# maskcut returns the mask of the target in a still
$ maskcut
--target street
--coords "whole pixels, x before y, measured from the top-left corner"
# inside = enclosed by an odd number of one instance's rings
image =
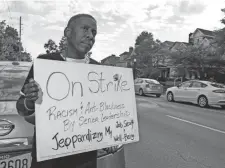
[[[225,110],[214,108],[204,109],[192,104],[174,103],[167,102],[165,96],[158,98],[147,96],[139,97],[141,96],[136,96],[139,121],[139,125],[140,141],[136,143],[125,145],[126,168],[225,168],[225,144],[224,146],[225,138]]]

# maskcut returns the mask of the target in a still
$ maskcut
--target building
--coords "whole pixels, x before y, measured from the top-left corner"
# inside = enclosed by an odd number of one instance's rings
[[[202,48],[209,53],[210,53],[208,59],[212,59],[210,58],[211,56],[215,52],[216,48],[214,43],[213,45],[214,35],[213,31],[197,28],[194,32],[190,33],[189,34],[188,43],[186,42],[174,42],[170,49],[171,52],[175,52],[180,51],[180,56],[182,56],[182,52],[186,50],[189,46],[201,47]],[[160,67],[161,71],[161,75],[159,75],[163,78],[172,78],[183,77],[187,79],[192,79],[199,78],[200,76],[200,74],[199,67],[194,67],[190,65],[187,67],[183,67],[180,65],[176,66],[167,64],[165,62],[165,67]],[[168,43],[171,44],[173,43]],[[209,68],[204,68],[207,69]]]
[[[208,52],[213,53],[216,51],[216,47],[214,43],[214,39],[215,35],[213,31],[197,28],[194,32],[189,34],[189,43],[197,47],[200,47],[206,49]]]
[[[208,43],[204,45],[208,45],[207,44],[209,45],[210,43],[208,42],[211,42],[214,37],[214,35],[213,31],[203,29],[199,28],[197,28],[194,32],[189,34],[189,43],[193,45],[201,45],[203,43]]]
[[[133,47],[129,47],[129,51],[128,52],[126,51],[119,55],[119,59],[120,58],[116,65],[116,66],[121,67],[130,67],[131,59],[130,61],[131,57],[132,53],[133,53],[134,49]]]
[[[121,57],[117,57],[116,55],[113,55],[109,56],[105,58],[102,60],[101,59],[101,64],[111,66],[117,66],[115,65],[119,62],[120,58]]]
[[[174,44],[175,42],[170,41],[166,41],[162,43],[161,44],[160,49],[155,55],[153,58],[152,63],[153,61],[153,66],[156,67],[168,66],[170,62],[171,58],[170,60],[170,54],[169,56],[170,49]]]
[[[172,46],[170,47],[170,51],[174,52],[179,51],[185,51],[188,47],[189,46],[192,44],[185,42],[174,42]]]

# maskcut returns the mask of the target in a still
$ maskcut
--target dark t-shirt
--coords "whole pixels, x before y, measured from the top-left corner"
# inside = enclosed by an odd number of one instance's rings
[[[76,165],[77,165],[88,162],[92,160],[98,159],[97,158],[97,151],[90,151],[92,152],[87,152],[79,154],[68,156],[63,157],[63,161],[62,158],[56,159],[53,160],[61,160],[61,162],[67,160],[73,161],[74,162],[70,164],[72,164],[76,163]],[[47,54],[39,56],[38,59],[45,59],[61,61],[65,61],[61,55],[59,54],[61,53],[49,53],[51,54]],[[34,131],[33,143],[32,152],[32,159],[35,159],[36,162],[36,132]],[[30,78],[33,78],[33,64],[32,66],[25,81],[24,85],[28,82]],[[101,64],[96,61],[90,58],[90,60],[89,64]],[[23,87],[21,91],[23,92]]]

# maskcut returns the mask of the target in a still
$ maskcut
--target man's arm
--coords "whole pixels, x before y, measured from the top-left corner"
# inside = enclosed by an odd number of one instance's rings
[[[28,116],[34,113],[35,106],[33,101],[26,99],[25,96],[21,95],[19,99],[17,100],[16,107],[19,114],[19,115],[24,116]]]
[[[31,100],[26,99],[24,92],[25,86],[25,85],[29,83],[29,80],[33,78],[33,65],[32,65],[27,77],[22,88],[20,94],[21,92],[21,95],[17,101],[16,106],[17,110],[19,114],[19,115],[24,116],[28,116],[34,113],[34,108],[35,106],[33,101]]]
[[[34,99],[34,97],[30,99],[31,98],[26,98],[24,92],[28,93],[27,92],[27,89],[25,92],[25,85],[29,83],[32,78],[32,81],[34,77],[33,74],[33,65],[32,65],[27,77],[21,90],[21,95],[19,99],[17,100],[16,107],[19,114],[19,115],[24,116],[25,120],[30,123],[32,124],[36,124],[34,123],[35,121],[35,103],[36,99]],[[44,55],[40,55],[36,58],[46,59],[53,58],[51,59],[56,59],[54,54],[50,55],[50,56],[45,54]],[[30,89],[29,93],[31,91]],[[35,88],[31,88],[33,89]],[[31,90],[33,91],[35,90]]]

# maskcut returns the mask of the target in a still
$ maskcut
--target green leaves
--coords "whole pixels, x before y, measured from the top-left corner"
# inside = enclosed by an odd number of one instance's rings
[[[136,42],[136,46],[135,50],[137,62],[137,68],[139,71],[138,76],[146,77],[150,76],[154,68],[153,67],[153,62],[158,62],[162,55],[157,55],[157,53],[159,50],[161,46],[161,42],[158,40],[154,40],[153,35],[151,32],[144,31],[137,37]]]
[[[7,25],[5,20],[4,20],[0,22],[0,61],[17,61],[15,60],[22,61],[31,61],[31,57],[29,53],[24,52],[23,49],[22,43],[20,43],[19,38],[18,31],[14,28],[8,25]]]
[[[56,42],[51,39],[49,39],[47,43],[44,44],[44,48],[45,48],[47,53],[59,52],[57,51],[59,51],[58,47],[59,46],[55,43]]]
[[[144,31],[137,37],[135,45],[140,45],[143,41],[148,40],[153,41],[153,37],[152,33],[145,31]]]
[[[221,10],[224,14],[224,18],[221,19],[221,23],[225,24],[225,8],[221,9]]]
[[[65,50],[67,45],[66,41],[66,37],[64,36],[63,36],[60,41],[59,44],[59,51],[61,52]]]

